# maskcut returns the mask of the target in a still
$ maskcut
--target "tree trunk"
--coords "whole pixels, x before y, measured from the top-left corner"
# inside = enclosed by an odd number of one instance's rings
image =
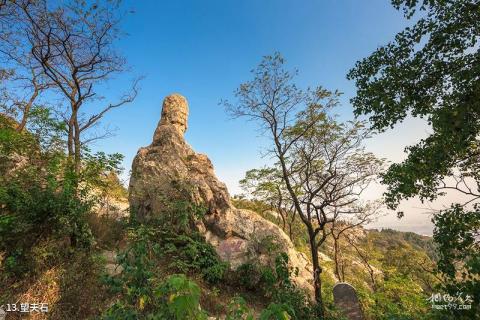
[[[22,132],[24,129],[26,125],[30,110],[34,102],[38,95],[38,91],[36,88],[35,90],[27,103],[26,103],[24,108],[23,111],[21,122],[19,124],[17,128],[17,132]]]
[[[321,289],[322,288],[321,279],[321,275],[322,269],[319,262],[318,252],[318,248],[316,244],[315,235],[312,228],[309,228],[309,237],[311,253],[312,258],[314,287],[315,297],[316,303],[318,304],[320,313],[319,315],[323,320],[324,314],[324,308]]]
[[[68,127],[68,155],[71,161],[73,159],[74,170],[77,175],[77,177],[80,172],[81,166],[81,148],[80,133],[80,129],[78,121],[78,116],[77,118],[78,112],[79,104],[74,102],[73,98],[71,98],[71,107],[72,113],[69,120]],[[74,93],[71,94],[74,96]]]
[[[292,242],[294,242],[294,238],[292,228],[292,222],[290,222],[288,223],[289,229],[289,236]]]
[[[285,231],[286,231],[286,219],[282,210],[283,210],[281,206],[278,206],[277,209],[279,214],[280,214],[282,221],[282,230]]]
[[[67,140],[68,154],[69,158],[73,159],[74,153],[74,140],[73,136],[74,132],[73,125],[73,114],[68,123],[68,136]]]
[[[74,138],[74,149],[75,155],[74,159],[75,165],[75,172],[77,175],[77,177],[80,173],[81,167],[81,149],[80,130],[78,122],[78,121],[75,117],[74,128],[74,133],[75,131]]]
[[[335,270],[335,274],[341,283],[343,281],[340,270],[339,261],[339,246],[338,241],[340,240],[334,237],[333,236],[334,242],[334,254]]]

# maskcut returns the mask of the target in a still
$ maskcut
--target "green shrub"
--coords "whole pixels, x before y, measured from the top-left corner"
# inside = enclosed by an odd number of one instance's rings
[[[92,195],[92,190],[105,173],[117,170],[122,157],[118,155],[105,155],[93,156],[85,152],[80,175],[75,173],[70,159],[65,155],[62,137],[64,133],[64,123],[51,117],[48,109],[36,107],[31,111],[29,127],[20,134],[6,118],[0,115],[0,255],[3,251],[5,262],[1,267],[6,273],[18,276],[25,276],[57,263],[56,259],[71,253],[71,248],[80,249],[90,248],[94,241],[89,225],[87,221],[96,200]]]
[[[194,282],[189,280],[185,275],[172,275],[164,281],[158,284],[149,294],[145,293],[139,296],[135,304],[129,303],[126,301],[118,301],[103,313],[102,319],[107,320],[130,319],[158,319],[187,320],[207,320],[207,314],[200,308],[200,288]]]
[[[227,312],[225,320],[252,320],[254,319],[251,311],[247,306],[245,300],[241,297],[238,296],[231,300],[227,308]]]
[[[183,275],[173,275],[163,281],[158,271],[158,262],[164,255],[162,246],[153,240],[158,236],[159,231],[151,226],[139,225],[129,231],[129,247],[122,253],[118,255],[118,261],[123,271],[117,276],[105,276],[104,280],[111,290],[118,295],[118,300],[102,314],[102,319],[171,319],[186,320],[193,319],[197,320],[206,319],[206,315],[200,308],[199,302],[200,296],[200,290],[198,286]]]
[[[315,319],[315,314],[314,310],[308,301],[304,293],[293,284],[291,280],[291,277],[298,274],[298,269],[293,269],[289,267],[288,262],[289,262],[287,253],[281,253],[276,258],[275,263],[274,276],[275,282],[266,283],[266,289],[272,297],[274,303],[288,307],[289,315],[294,319]]]
[[[279,253],[275,260],[275,265],[273,268],[266,266],[261,266],[255,263],[247,263],[240,266],[237,270],[238,283],[248,290],[259,290],[262,295],[272,301],[272,305],[265,314],[272,318],[273,314],[280,316],[280,309],[287,312],[289,318],[284,319],[315,319],[315,313],[313,308],[308,301],[304,293],[293,284],[291,280],[292,276],[297,274],[298,270],[290,268],[288,264],[288,255],[285,253]]]
[[[23,184],[21,180],[12,180],[0,186],[0,251],[4,251],[7,263],[5,265],[6,271],[20,275],[34,270],[32,251],[38,245],[53,238],[59,240],[68,239],[68,243],[78,248],[87,248],[92,244],[93,240],[86,218],[92,208],[92,203],[77,193],[70,175],[66,174],[64,180],[59,183],[53,176],[57,171],[52,171],[45,180],[29,179],[29,184]]]
[[[200,320],[207,319],[207,315],[200,307],[200,288],[195,283],[191,281],[184,275],[172,275],[156,290],[155,295],[163,301],[163,307],[158,315],[162,315],[165,319],[186,320]]]
[[[228,268],[228,264],[220,261],[218,256],[214,248],[210,244],[206,243],[204,237],[193,231],[191,235],[177,235],[169,234],[160,239],[162,245],[164,249],[165,254],[169,256],[169,260],[173,261],[168,265],[173,269],[184,273],[193,272],[200,273],[205,280],[212,284],[216,284],[224,278],[225,273]]]
[[[291,306],[290,306],[286,304],[278,304],[272,303],[264,310],[262,312],[260,316],[259,320],[285,320],[296,319],[292,317],[294,315],[294,311]]]
[[[261,279],[259,268],[256,264],[250,263],[246,263],[241,265],[237,268],[236,273],[239,284],[248,290],[253,290],[257,289]]]
[[[201,205],[197,205],[183,199],[188,192],[189,188],[185,186],[177,186],[178,200],[174,196],[169,199],[165,199],[165,210],[155,218],[152,218],[143,225],[153,229],[155,234],[150,237],[151,241],[160,247],[164,256],[163,260],[169,262],[168,266],[173,272],[182,273],[193,273],[200,274],[208,283],[215,284],[222,280],[228,268],[228,264],[220,260],[215,250],[196,229],[195,222],[202,218],[205,212],[205,208]],[[131,220],[134,227],[140,225],[137,221]],[[133,213],[131,217],[136,217]]]
[[[220,261],[214,249],[198,232],[192,231],[189,227],[201,211],[198,206],[191,205],[184,201],[169,204],[171,211],[157,219],[151,219],[145,223],[139,223],[132,219],[128,234],[129,245],[125,251],[118,255],[118,262],[122,268],[122,272],[117,276],[105,276],[104,281],[119,298],[117,302],[103,314],[103,319],[156,319],[203,319],[207,316],[199,307],[200,291],[197,285],[189,280],[183,275],[175,275],[162,281],[163,276],[160,272],[159,264],[173,272],[200,274],[208,283],[218,283],[223,278],[228,265]]]

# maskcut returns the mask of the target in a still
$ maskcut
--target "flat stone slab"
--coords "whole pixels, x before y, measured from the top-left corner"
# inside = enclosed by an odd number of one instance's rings
[[[333,288],[334,303],[339,310],[350,320],[364,320],[364,316],[354,287],[347,283],[337,283]]]

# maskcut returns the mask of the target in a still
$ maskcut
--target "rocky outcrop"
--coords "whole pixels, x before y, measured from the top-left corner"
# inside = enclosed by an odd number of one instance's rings
[[[287,235],[277,226],[251,211],[237,209],[232,205],[226,185],[216,178],[212,164],[206,155],[195,153],[184,139],[189,112],[187,100],[182,95],[174,94],[165,98],[162,109],[162,114],[154,135],[153,141],[150,145],[139,150],[133,162],[129,191],[130,211],[141,220],[146,220],[161,214],[165,210],[166,202],[172,195],[178,195],[179,185],[189,190],[183,196],[194,203],[203,205],[206,209],[204,217],[196,226],[204,235],[207,241],[214,246],[221,259],[228,261],[234,270],[244,263],[254,260],[266,264],[272,263],[271,248],[288,253],[292,267],[298,268],[298,275],[294,280],[300,287],[311,293],[312,287],[309,281],[311,274],[309,263],[305,256],[297,252]]]

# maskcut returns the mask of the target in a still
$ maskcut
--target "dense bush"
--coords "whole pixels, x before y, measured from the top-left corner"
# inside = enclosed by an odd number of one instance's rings
[[[132,300],[130,304],[124,301],[118,301],[105,312],[102,318],[106,320],[129,319],[160,319],[191,320],[207,320],[207,315],[200,307],[199,301],[200,299],[200,288],[194,282],[190,280],[184,275],[171,275],[164,281],[157,284],[151,283],[150,288],[152,289],[150,295],[143,294],[139,296],[135,296],[136,300]]]
[[[155,231],[151,231],[155,234],[150,237],[151,241],[161,248],[162,256],[163,261],[168,261],[168,268],[174,272],[200,274],[208,283],[215,284],[222,280],[227,269],[228,265],[220,260],[214,248],[206,242],[203,236],[196,230],[195,221],[201,218],[205,210],[203,207],[181,199],[173,199],[165,203],[165,210],[158,218],[149,220],[147,224],[143,224],[143,227]],[[134,221],[133,222],[134,229],[139,224]]]
[[[90,248],[94,241],[88,221],[97,200],[95,192],[101,186],[106,173],[118,173],[121,155],[92,154],[85,150],[81,173],[75,173],[71,160],[64,152],[64,123],[55,119],[46,108],[35,107],[31,112],[27,129],[19,133],[15,128],[15,121],[0,114],[0,252],[4,257],[4,261],[0,266],[6,273],[24,276],[41,271],[45,267],[54,265],[58,259],[70,253],[72,249],[78,250]]]
[[[104,312],[103,319],[203,319],[207,316],[199,307],[200,291],[198,286],[183,275],[174,275],[165,279],[159,267],[161,259],[170,253],[164,253],[164,241],[156,241],[161,233],[155,226],[137,225],[129,231],[129,246],[125,251],[118,255],[118,261],[122,270],[119,276],[105,276],[105,283],[109,285],[111,290],[118,295],[118,299],[109,309]]]
[[[183,200],[173,200],[166,205],[166,211],[158,218],[142,223],[135,221],[133,214],[128,233],[128,247],[118,255],[118,261],[123,271],[117,276],[105,276],[105,281],[113,292],[119,296],[115,304],[104,313],[103,319],[203,319],[207,316],[199,307],[200,290],[198,286],[183,275],[176,275],[165,278],[167,274],[178,272],[182,273],[202,276],[205,281],[214,284],[222,280],[227,269],[228,265],[220,261],[213,247],[197,232],[191,229],[193,222],[200,217],[200,213],[205,211],[200,207]]]
[[[480,239],[479,235],[480,227],[480,204],[475,204],[469,209],[456,204],[436,215],[433,220],[435,226],[434,235],[434,239],[439,248],[439,255],[438,268],[444,279],[440,287],[441,290],[454,297],[460,296],[463,300],[468,296],[470,300],[471,309],[467,310],[456,310],[452,309],[441,315],[446,319],[480,319]]]
[[[20,274],[24,274],[34,270],[34,266],[31,265],[33,257],[31,251],[39,244],[52,238],[65,241],[76,248],[87,248],[93,241],[90,230],[86,222],[86,216],[90,211],[92,203],[78,196],[70,178],[66,178],[61,184],[54,179],[48,179],[44,181],[32,180],[28,186],[23,186],[15,180],[0,186],[0,202],[2,206],[0,210],[0,250],[5,252],[5,271]],[[45,181],[46,185],[42,186]]]
[[[202,276],[208,283],[215,284],[222,280],[225,272],[229,266],[225,263],[220,261],[215,250],[210,244],[206,243],[202,236],[196,232],[191,235],[171,235],[161,240],[164,254],[168,255],[171,262],[168,266],[179,272],[187,273],[193,271],[202,275]]]
[[[274,315],[278,316],[285,313],[289,315],[289,319],[316,319],[314,307],[307,299],[306,295],[292,283],[291,277],[299,271],[289,267],[288,262],[288,255],[284,253],[277,254],[274,267],[260,265],[256,263],[247,263],[240,266],[237,270],[237,277],[239,284],[248,290],[254,290],[258,291],[273,304],[268,308],[269,311],[265,311],[269,316],[261,319],[268,319]],[[283,316],[278,319],[284,319]]]
[[[0,180],[0,252],[4,252],[5,262],[2,266],[7,273],[18,275],[26,275],[36,271],[36,262],[54,262],[54,257],[62,255],[70,245],[80,248],[88,247],[93,241],[86,219],[93,204],[84,191],[78,188],[78,179],[69,168],[68,160],[62,152],[58,141],[61,125],[55,122],[43,108],[32,112],[36,117],[31,127],[32,131],[18,133],[6,117],[0,117],[0,157],[2,161]],[[32,253],[43,244],[43,252],[40,256]]]

